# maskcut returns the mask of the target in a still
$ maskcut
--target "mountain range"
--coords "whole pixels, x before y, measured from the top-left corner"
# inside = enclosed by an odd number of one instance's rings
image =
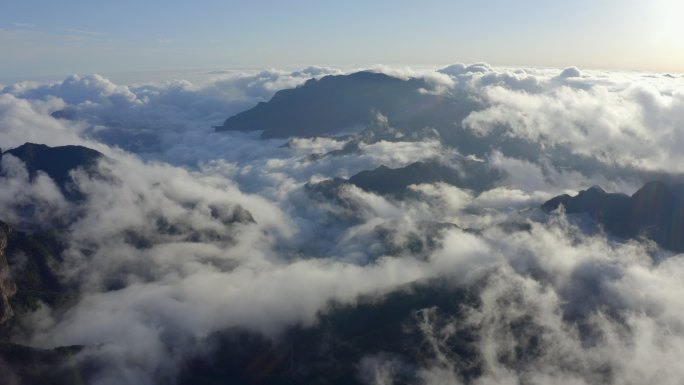
[[[435,87],[421,78],[401,79],[380,73],[368,72],[358,72],[347,75],[326,76],[320,79],[310,79],[300,87],[278,91],[269,102],[262,102],[253,108],[228,118],[217,130],[263,131],[262,138],[286,138],[292,136],[306,137],[336,134],[364,126],[372,120],[377,111],[388,117],[394,127],[404,130],[414,130],[424,127],[446,128],[452,127],[463,119],[476,103],[462,96],[429,92]]]
[[[657,181],[646,184],[631,196],[618,193],[608,193],[599,187],[595,186],[579,192],[575,197],[565,194],[554,198],[542,204],[542,209],[547,212],[555,210],[562,206],[568,214],[584,214],[588,215],[600,224],[609,232],[617,236],[628,238],[635,238],[642,237],[653,240],[661,247],[677,252],[684,252],[684,185],[680,184],[673,185]]]
[[[215,128],[216,132],[239,131],[260,131],[263,139],[276,138],[335,136],[342,137],[357,132],[367,143],[383,140],[423,140],[427,137],[433,138],[465,155],[473,155],[484,159],[494,151],[499,151],[505,155],[534,162],[543,159],[555,168],[579,170],[588,174],[600,175],[610,178],[637,178],[644,183],[651,180],[671,182],[684,180],[684,174],[674,174],[651,170],[644,170],[625,165],[608,165],[588,155],[575,152],[569,145],[562,142],[550,145],[509,134],[505,125],[496,126],[486,133],[476,132],[463,123],[464,119],[473,113],[491,106],[461,89],[445,88],[422,77],[400,77],[376,72],[362,71],[344,75],[330,75],[317,79],[311,79],[296,88],[280,90],[267,102],[260,102],[254,107],[228,117],[222,125]],[[388,136],[386,129],[378,136],[377,117],[382,116],[385,125],[390,128],[392,136]],[[339,154],[353,150],[353,141],[349,147],[331,154]]]
[[[299,87],[277,92],[271,100],[228,118],[217,131],[262,131],[262,139],[331,136],[346,141],[341,149],[306,156],[305,161],[314,163],[327,157],[353,156],[373,142],[436,140],[452,151],[450,159],[429,158],[395,167],[379,164],[345,178],[332,175],[304,184],[299,204],[312,206],[315,213],[333,214],[310,225],[298,216],[292,221],[314,231],[329,225],[315,236],[353,239],[360,232],[371,238],[369,258],[352,267],[377,265],[379,259],[392,263],[405,259],[424,270],[450,230],[459,236],[439,268],[450,269],[462,247],[473,247],[479,259],[485,230],[461,227],[455,223],[418,218],[408,226],[399,219],[376,221],[372,210],[362,210],[348,191],[372,193],[378,207],[412,211],[414,185],[442,183],[464,189],[472,198],[505,184],[507,173],[484,158],[494,150],[527,159],[547,157],[549,162],[591,169],[596,163],[563,147],[546,148],[495,132],[487,136],[477,135],[461,126],[468,112],[482,108],[481,102],[439,87],[423,78],[402,78],[366,71],[310,80]],[[474,383],[487,369],[478,326],[465,321],[482,304],[481,289],[491,283],[490,272],[466,285],[441,277],[420,278],[389,290],[360,295],[351,302],[329,300],[315,313],[315,322],[292,322],[270,337],[244,327],[226,327],[199,337],[185,335],[174,341],[174,331],[163,330],[161,338],[171,341],[165,348],[172,350],[189,339],[199,347],[174,362],[177,378],[159,377],[161,383],[198,384],[362,384],[381,380],[364,378],[363,363],[374,356],[390,363],[394,384],[421,383],[421,368],[430,367],[457,374],[463,383]],[[83,293],[62,275],[67,253],[76,249],[88,258],[95,252],[86,245],[66,244],[74,221],[58,221],[23,227],[0,216],[0,375],[11,372],[12,380],[21,383],[69,384],[90,382],[107,363],[82,359],[79,353],[94,346],[59,346],[48,350],[17,343],[25,332],[25,319],[46,304],[58,314],[67,314]],[[161,270],[135,276],[130,272],[146,262],[135,252],[154,250],[146,257],[164,259],[169,245],[179,246],[178,260],[185,272],[206,269],[210,278],[244,268],[239,262],[204,251],[232,247],[243,233],[232,224],[256,225],[255,215],[237,204],[218,207],[184,198],[183,182],[168,190],[154,190],[156,200],[178,193],[179,206],[170,206],[183,214],[171,219],[155,205],[149,223],[121,230],[116,249],[134,256],[122,262],[122,274],[103,278],[102,295],[161,279],[178,280],[178,273]],[[684,186],[667,179],[647,183],[632,195],[606,192],[596,185],[575,195],[561,195],[544,202],[540,208],[546,214],[559,213],[587,217],[614,237],[652,241],[671,252],[684,252]],[[98,165],[107,156],[84,146],[50,146],[28,143],[0,153],[0,163],[21,161],[31,182],[45,176],[53,180],[75,216],[89,204],[87,192],[80,191],[74,172],[84,171],[91,176],[99,175]],[[498,354],[495,360],[513,371],[543,358],[542,341],[551,331],[517,308],[503,322],[506,335],[515,341],[510,351]],[[527,234],[533,230],[532,219],[519,213],[528,209],[548,220],[533,203],[517,212],[524,220],[519,222],[490,211],[473,223],[493,223],[490,238],[504,233]],[[290,239],[282,242],[283,259],[304,270],[309,256],[305,247]],[[212,226],[193,228],[194,219],[178,207],[191,207],[211,218]],[[600,338],[579,322],[571,324],[589,346]],[[563,305],[555,316],[575,322],[576,309]],[[595,383],[602,383],[613,374],[599,366]],[[198,245],[207,246],[196,259],[184,259]],[[260,250],[243,247],[238,257],[247,259]],[[506,292],[501,297],[515,302],[526,293]],[[331,244],[322,242],[312,255],[328,253]],[[586,292],[599,296],[602,288],[587,284]],[[320,258],[325,269],[337,263]],[[1,178],[16,177],[2,168]],[[155,200],[131,193],[132,199]],[[534,266],[523,273],[540,274]],[[511,238],[494,239],[503,244]],[[268,231],[260,228],[258,237]]]

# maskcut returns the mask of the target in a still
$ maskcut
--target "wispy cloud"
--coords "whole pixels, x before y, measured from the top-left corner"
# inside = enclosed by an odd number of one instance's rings
[[[11,24],[15,27],[28,29],[32,29],[37,28],[37,26],[36,24],[20,22],[15,22]]]
[[[102,33],[94,31],[70,28],[65,28],[67,29],[63,29],[63,31],[71,34],[86,35],[94,36],[98,36],[102,35]]]

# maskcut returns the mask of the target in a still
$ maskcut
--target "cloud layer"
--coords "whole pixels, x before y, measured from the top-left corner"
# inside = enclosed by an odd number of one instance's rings
[[[345,184],[328,196],[316,196],[307,185],[383,166],[397,168],[425,159],[449,164],[470,154],[467,148],[447,145],[437,137],[368,139],[358,135],[261,141],[256,133],[216,132],[212,129],[228,116],[268,99],[279,89],[301,85],[308,77],[342,73],[337,69],[313,68],[292,72],[276,71],[211,73],[195,83],[182,80],[119,85],[99,75],[73,76],[57,84],[23,83],[8,85],[0,92],[0,143],[4,150],[31,141],[50,145],[81,144],[105,153],[96,176],[78,171],[72,176],[87,198],[81,202],[68,202],[46,174],[31,179],[17,158],[3,156],[0,201],[5,221],[21,226],[28,218],[16,208],[29,201],[36,209],[31,221],[78,212],[69,223],[62,278],[81,294],[69,309],[42,307],[22,320],[25,332],[16,340],[40,347],[87,345],[77,360],[107,364],[91,380],[97,384],[154,383],[175,376],[178,363],[201,350],[202,340],[216,331],[239,327],[275,338],[291,325],[314,325],[333,301],[353,305],[361,295],[379,295],[415,282],[444,277],[456,287],[476,290],[477,302],[464,308],[461,318],[432,309],[418,309],[422,333],[431,353],[424,367],[411,368],[424,384],[453,383],[676,383],[682,375],[678,359],[684,350],[682,259],[645,242],[619,240],[560,212],[547,216],[535,208],[552,196],[598,184],[609,190],[633,193],[646,172],[681,173],[684,117],[683,77],[562,70],[499,69],[483,64],[449,66],[436,72],[375,68],[397,77],[424,77],[436,87],[429,92],[462,93],[482,104],[456,125],[482,136],[516,138],[544,149],[564,149],[588,162],[560,168],[556,158],[520,157],[494,147],[481,160],[507,175],[496,187],[481,193],[441,183],[417,185],[402,199],[373,194]],[[460,364],[449,352],[460,327],[476,330],[482,373],[471,381],[463,377]],[[370,354],[358,364],[359,378],[368,383],[390,383],[410,365],[394,357]]]

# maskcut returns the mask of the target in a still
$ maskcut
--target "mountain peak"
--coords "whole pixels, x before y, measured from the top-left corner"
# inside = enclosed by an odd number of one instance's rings
[[[70,179],[69,173],[73,170],[79,168],[88,168],[94,166],[97,161],[104,156],[100,152],[83,146],[73,145],[51,147],[44,144],[38,144],[28,142],[20,146],[6,151],[0,154],[2,156],[9,154],[23,161],[31,178],[35,177],[38,171],[45,172],[62,190],[66,195],[68,192],[66,186]]]
[[[606,194],[605,190],[603,190],[600,186],[596,185],[590,186],[587,190],[583,191],[584,193],[599,194]]]
[[[259,103],[253,108],[228,118],[216,131],[254,131],[263,130],[262,138],[311,137],[337,133],[355,127],[364,126],[373,121],[377,112],[383,113],[398,128],[405,128],[413,130],[427,126],[452,127],[454,121],[460,121],[466,116],[452,103],[446,103],[447,98],[443,95],[420,93],[420,89],[430,89],[430,85],[423,78],[414,78],[402,79],[382,73],[367,71],[363,71],[345,75],[328,75],[317,80],[311,79],[298,87],[279,91],[266,103]]]

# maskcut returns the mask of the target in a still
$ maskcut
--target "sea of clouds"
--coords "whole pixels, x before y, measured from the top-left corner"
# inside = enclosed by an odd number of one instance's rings
[[[24,320],[25,331],[16,341],[39,347],[87,345],[75,359],[107,363],[94,380],[98,384],[153,383],[173,377],[181,360],[202,349],[202,340],[213,332],[238,327],[274,338],[293,325],[314,325],[332,300],[352,305],[361,295],[383,294],[412,282],[444,277],[460,288],[478,284],[479,305],[465,310],[466,318],[454,320],[429,308],[421,310],[425,338],[435,358],[418,372],[425,384],[463,383],[462,377],[447,352],[449,336],[464,326],[478,329],[478,350],[485,368],[475,384],[613,384],[679,383],[684,373],[680,360],[684,350],[684,259],[646,242],[620,240],[567,218],[562,212],[545,215],[538,208],[547,198],[598,184],[608,190],[632,194],[650,173],[677,175],[684,172],[684,77],[678,75],[547,69],[493,68],[485,64],[457,65],[433,71],[378,67],[372,69],[402,78],[423,77],[434,87],[429,92],[464,94],[484,106],[455,124],[484,137],[493,133],[552,148],[560,146],[612,172],[601,172],[592,167],[558,167],[551,158],[519,158],[493,147],[483,160],[507,175],[495,188],[479,193],[440,183],[413,186],[405,199],[376,195],[350,185],[342,188],[338,200],[315,199],[306,185],[333,177],[345,177],[383,165],[396,168],[421,160],[447,160],[468,155],[468,149],[450,147],[438,139],[362,142],[357,152],[318,156],[344,147],[350,136],[260,140],[259,133],[215,132],[227,117],[267,100],[278,90],[302,85],[309,78],[350,72],[316,66],[299,71],[231,71],[196,74],[193,82],[180,79],[119,84],[99,75],[73,76],[57,83],[24,82],[6,85],[0,91],[0,146],[5,150],[29,142],[57,145],[79,144],[105,153],[98,176],[78,171],[73,178],[87,199],[77,202],[67,201],[46,174],[32,180],[16,158],[3,156],[0,201],[4,221],[18,225],[72,216],[61,277],[81,294],[68,310],[42,307]],[[380,355],[370,355],[359,362],[359,377],[370,383],[389,384],[407,363]],[[435,247],[418,255],[401,246],[416,237],[439,239]],[[534,336],[537,346],[535,356],[516,357],[517,348]],[[37,205],[30,219],[14,209],[22,201]],[[520,331],[509,326],[523,319],[534,327]],[[435,232],[426,222],[457,224]],[[511,231],[505,223],[526,224],[526,231]]]

